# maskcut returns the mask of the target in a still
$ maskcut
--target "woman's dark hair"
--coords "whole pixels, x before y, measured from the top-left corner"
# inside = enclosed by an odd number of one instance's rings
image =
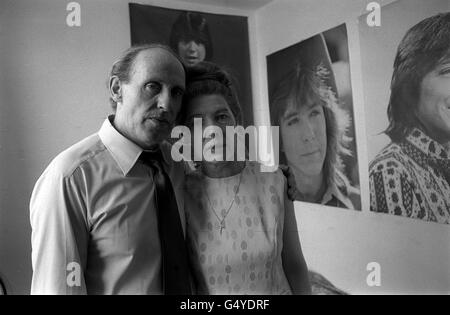
[[[213,47],[208,25],[205,17],[199,13],[185,11],[180,14],[177,19],[174,23],[170,34],[169,45],[174,51],[178,52],[178,45],[180,41],[188,42],[192,40],[205,46],[206,54],[206,60],[211,60],[213,55]]]
[[[130,75],[136,58],[140,52],[150,49],[157,48],[161,48],[166,50],[174,56],[181,64],[186,71],[184,64],[178,55],[171,48],[166,45],[161,44],[157,43],[147,44],[133,46],[127,49],[118,60],[115,61],[110,71],[109,80],[113,76],[117,76],[121,82],[126,83],[130,82]],[[116,101],[110,97],[110,103],[114,112],[116,111],[117,105]],[[108,88],[109,90],[109,81],[108,79]]]
[[[201,62],[194,66],[187,68],[186,83],[186,89],[183,101],[183,105],[179,117],[179,122],[183,124],[186,118],[187,103],[196,97],[206,95],[221,95],[226,100],[235,119],[237,124],[241,125],[243,120],[242,113],[235,86],[231,75],[214,63],[206,62]]]
[[[388,109],[389,126],[385,132],[394,142],[401,142],[414,127],[420,126],[416,113],[420,97],[421,85],[424,77],[433,70],[441,63],[450,57],[450,13],[442,13],[426,19],[422,21],[410,29],[400,43],[394,63],[394,70],[391,85],[391,94]]]

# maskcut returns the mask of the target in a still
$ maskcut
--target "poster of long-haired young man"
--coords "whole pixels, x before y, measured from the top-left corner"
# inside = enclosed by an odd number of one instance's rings
[[[366,108],[367,122],[369,153],[370,209],[374,212],[438,223],[450,224],[450,43],[450,12],[448,12],[448,2],[436,0],[428,1],[425,6],[422,2],[401,0],[384,8],[383,26],[391,32],[377,32],[361,23],[360,33],[366,101]],[[382,49],[377,45],[381,41],[387,44]],[[401,15],[402,19],[394,18]]]
[[[319,34],[267,56],[270,113],[272,125],[280,126],[280,162],[288,165],[294,173],[298,192],[296,199],[300,201],[347,209],[361,210],[361,202],[359,188],[359,179],[353,120],[353,108],[346,27],[344,24],[325,32]]]

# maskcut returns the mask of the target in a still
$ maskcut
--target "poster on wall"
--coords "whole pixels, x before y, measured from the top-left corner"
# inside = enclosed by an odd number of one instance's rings
[[[152,43],[160,43],[168,45],[178,53],[187,66],[191,66],[201,61],[208,61],[213,62],[224,68],[233,78],[242,109],[244,126],[253,125],[253,109],[250,62],[248,27],[247,17],[196,12],[164,8],[160,7],[130,3],[129,7],[132,45]]]
[[[297,199],[301,201],[348,209],[361,210],[360,186],[353,114],[353,102],[349,59],[347,29],[345,24],[343,24],[267,56],[267,63],[270,115],[272,125],[280,127],[280,163],[287,164],[294,172],[299,193]]]
[[[450,17],[447,1],[435,0],[426,1],[410,0],[403,0],[383,7],[383,27],[390,32],[381,32],[368,26],[364,22],[367,16],[361,16],[359,26],[363,81],[364,85],[367,138],[369,158],[370,211],[394,215],[431,222],[450,224],[450,53],[449,35]]]

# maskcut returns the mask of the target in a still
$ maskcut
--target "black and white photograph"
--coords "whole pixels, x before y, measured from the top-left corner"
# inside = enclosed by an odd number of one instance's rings
[[[272,125],[280,126],[280,161],[293,169],[299,193],[297,200],[353,210],[361,210],[358,167],[355,139],[352,94],[346,25],[343,24],[271,55],[267,57],[269,100]]]
[[[386,7],[384,23],[394,31],[368,37],[373,32],[361,23],[362,58],[367,72],[363,74],[374,88],[367,87],[366,108],[367,117],[381,117],[378,119],[368,120],[368,143],[376,143],[370,147],[370,207],[371,211],[437,223],[450,224],[450,157],[449,153],[450,129],[449,101],[450,97],[450,13],[446,12],[442,1],[428,1],[427,6],[428,12],[417,11],[417,1],[402,1]],[[394,18],[394,12],[413,13],[401,19]],[[375,43],[381,41],[390,42],[381,49],[375,47]],[[375,88],[383,86],[382,91]]]
[[[280,306],[297,309],[302,295],[450,295],[450,6],[446,0],[0,0],[0,295],[147,295],[152,309],[162,309],[166,312],[281,312]]]

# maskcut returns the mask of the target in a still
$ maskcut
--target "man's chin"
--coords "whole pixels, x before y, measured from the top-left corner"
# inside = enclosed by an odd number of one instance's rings
[[[164,131],[164,132],[152,129],[147,129],[145,133],[142,138],[143,140],[141,144],[142,147],[143,145],[143,149],[149,149],[159,145],[168,137],[169,133]]]
[[[442,117],[444,124],[447,127],[445,128],[447,137],[449,137],[450,135],[450,108],[448,107],[446,107],[443,111]]]
[[[439,134],[439,139],[442,141],[438,141],[442,144],[450,143],[450,122],[446,122],[445,125],[445,127],[440,129]]]
[[[300,165],[296,165],[295,168],[297,168],[302,173],[307,176],[312,177],[318,176],[319,175],[323,173],[323,166],[325,165],[318,163],[306,163],[308,164],[303,163]]]
[[[441,107],[438,114],[439,118],[435,120],[435,124],[434,131],[439,138],[444,139],[450,139],[450,108],[446,106],[447,107]]]
[[[146,131],[150,134],[161,134],[168,138],[169,135],[171,130],[171,126],[169,123],[163,122],[157,121],[159,120],[147,119],[145,123],[145,127]]]

